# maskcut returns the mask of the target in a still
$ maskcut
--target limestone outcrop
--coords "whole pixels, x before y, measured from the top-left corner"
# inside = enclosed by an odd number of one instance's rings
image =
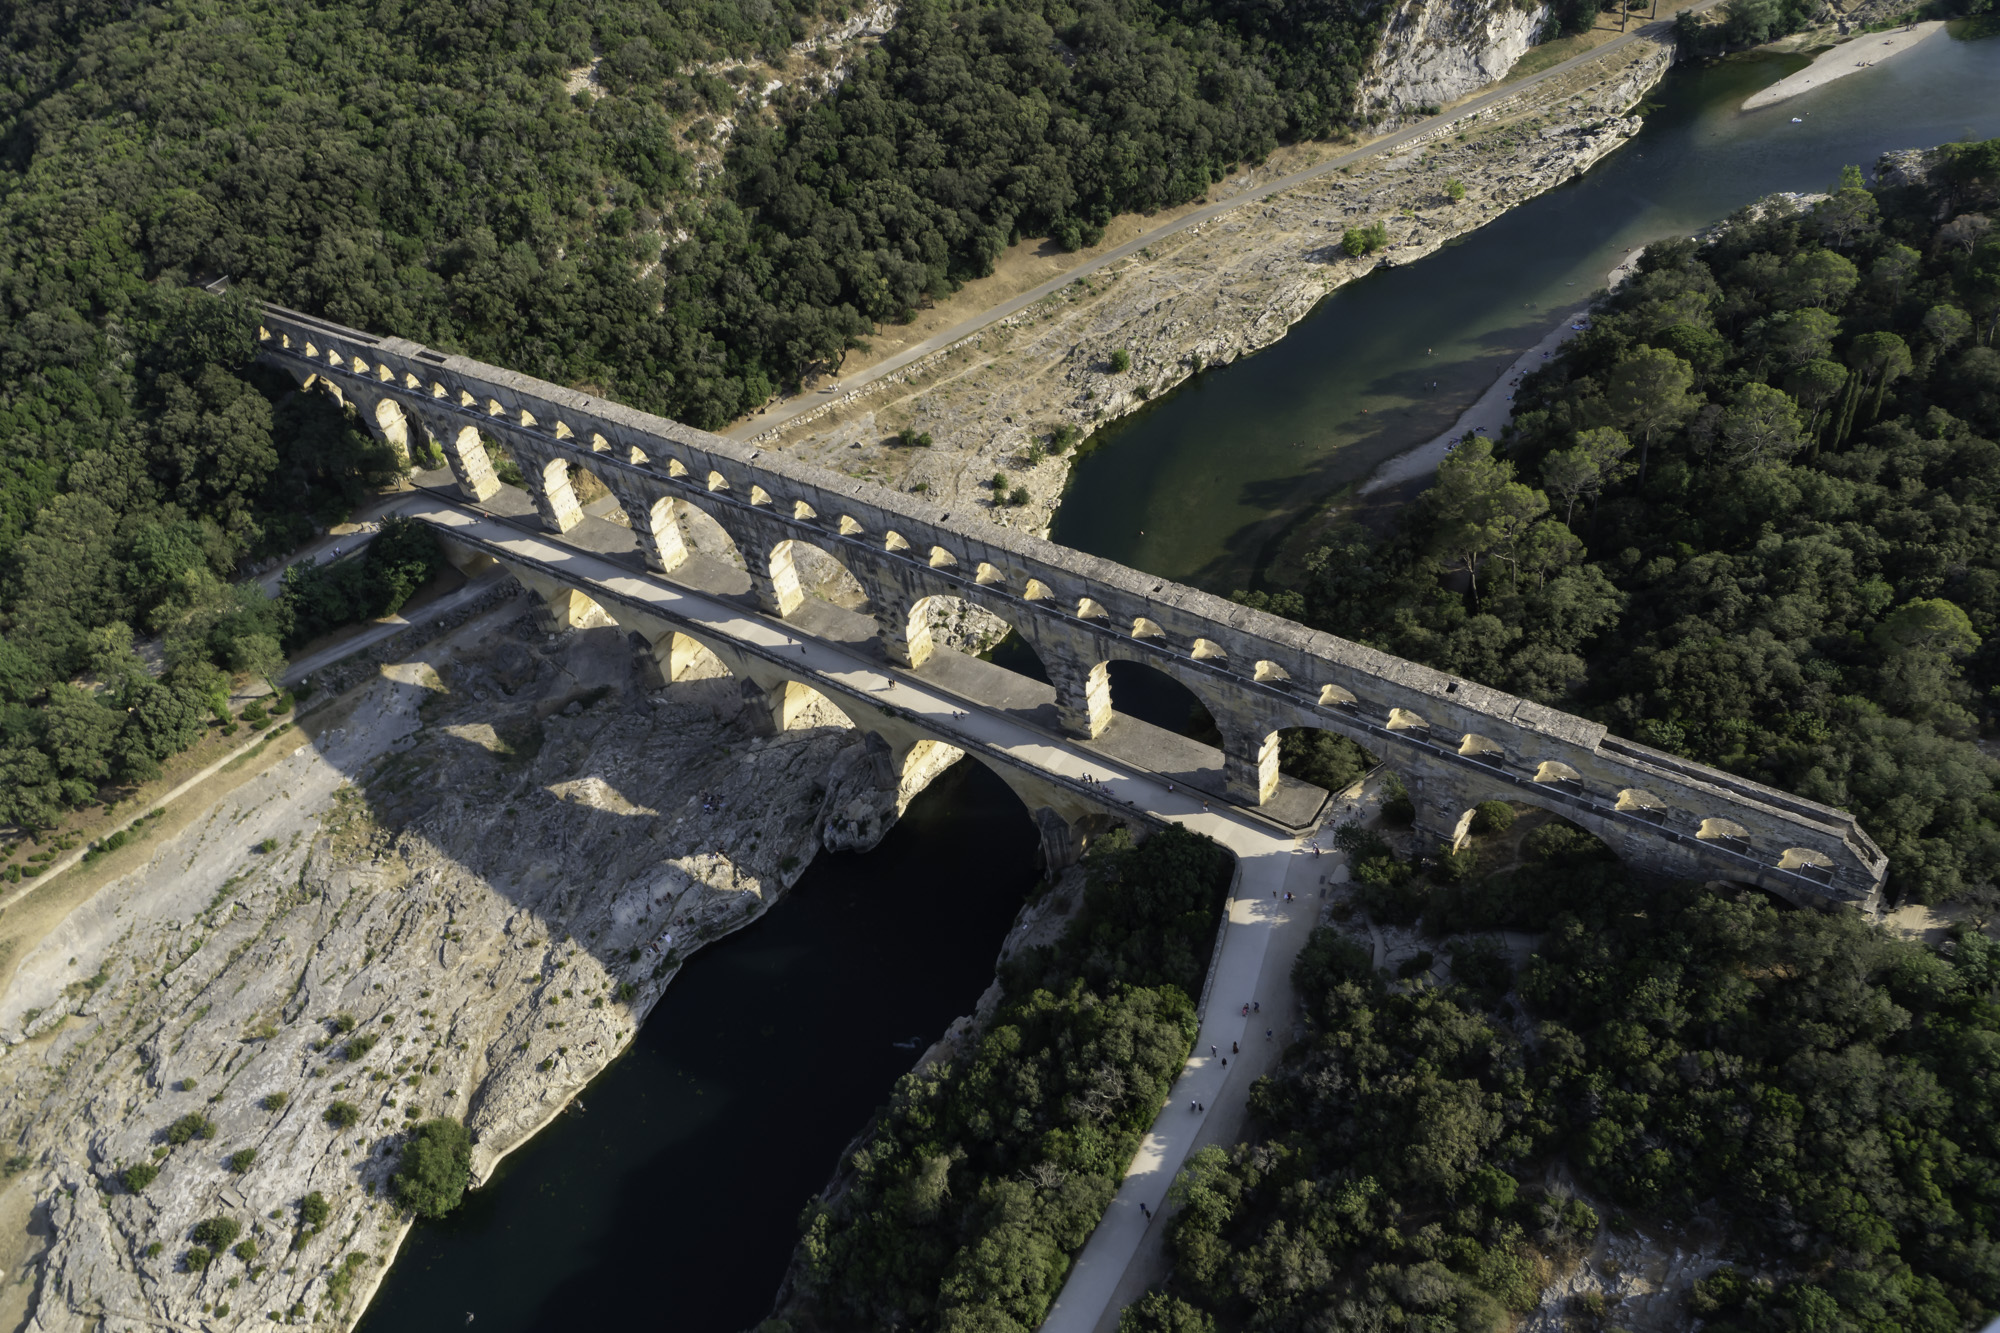
[[[476,1179],[553,1117],[621,1049],[690,953],[760,917],[813,857],[835,774],[867,766],[843,719],[804,717],[774,739],[750,734],[733,680],[692,675],[652,689],[623,634],[608,628],[549,637],[511,596],[427,647],[380,667],[373,681],[274,739],[252,775],[188,827],[114,856],[105,885],[24,957],[0,1004],[0,1112],[47,1248],[24,1269],[35,1274],[30,1330],[263,1327],[278,1319],[341,1325],[360,1310],[403,1236],[404,1220],[386,1196],[406,1128],[431,1115],[461,1117],[474,1133]],[[248,1245],[189,1270],[190,1229],[216,1215],[239,1222]],[[318,1191],[331,1215],[318,1230],[301,1221],[300,1200]],[[170,1145],[168,1127],[188,1117],[207,1133]],[[135,1193],[120,1174],[143,1163],[159,1175]],[[887,817],[909,796],[892,790]],[[328,1120],[344,1104],[353,1124]]]
[[[1457,100],[1505,76],[1533,44],[1549,18],[1546,3],[1525,8],[1511,0],[1403,0],[1388,12],[1378,48],[1360,88],[1361,104],[1373,111],[1402,116],[1422,106],[1438,106]]]

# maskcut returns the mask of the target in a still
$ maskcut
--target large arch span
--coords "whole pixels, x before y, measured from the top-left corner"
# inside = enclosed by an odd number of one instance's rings
[[[521,469],[538,526],[564,550],[586,521],[566,478],[584,467],[615,497],[637,548],[629,578],[667,590],[695,577],[675,513],[712,522],[740,554],[741,603],[762,626],[810,636],[815,618],[785,622],[800,606],[781,549],[794,542],[822,550],[858,585],[867,606],[867,644],[843,634],[838,650],[907,674],[930,669],[916,611],[929,598],[952,597],[1007,621],[1038,654],[1054,690],[1045,730],[1066,745],[1096,745],[1114,721],[1106,664],[1135,661],[1183,685],[1206,705],[1223,740],[1217,798],[1286,824],[1296,785],[1279,774],[1279,735],[1300,726],[1343,734],[1408,774],[1422,830],[1450,840],[1464,810],[1488,798],[1518,799],[1551,809],[1597,832],[1629,863],[1648,872],[1752,882],[1800,902],[1877,909],[1888,860],[1847,813],[1611,736],[1603,726],[988,522],[973,503],[949,509],[517,373],[270,306],[263,309],[259,357],[306,384],[319,383],[376,422],[386,399],[443,448],[464,503],[497,502],[501,490],[476,443],[482,435],[502,443]],[[1026,696],[986,699],[962,679],[964,712],[1027,717]],[[1143,752],[1118,756],[1143,770]],[[811,683],[831,699],[839,685]],[[624,594],[599,586],[592,599]]]

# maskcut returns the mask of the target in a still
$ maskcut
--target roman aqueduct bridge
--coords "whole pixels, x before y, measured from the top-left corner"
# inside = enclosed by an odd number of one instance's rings
[[[1060,731],[1087,744],[1112,722],[1109,664],[1137,661],[1181,683],[1207,708],[1222,735],[1223,797],[1248,811],[1264,811],[1279,787],[1279,736],[1288,728],[1322,729],[1352,738],[1406,778],[1422,831],[1449,843],[1463,839],[1475,804],[1494,797],[1546,808],[1594,832],[1630,865],[1656,874],[1755,883],[1797,902],[1877,909],[1888,860],[1847,813],[1610,735],[1603,726],[987,521],[972,501],[948,508],[503,369],[269,306],[263,308],[259,358],[350,403],[371,430],[405,450],[421,437],[442,451],[465,501],[488,502],[501,490],[483,440],[498,442],[516,462],[545,529],[558,535],[582,522],[576,473],[589,472],[614,497],[653,578],[671,585],[692,560],[686,524],[713,521],[735,546],[750,586],[743,599],[770,620],[798,624],[809,600],[800,584],[800,548],[814,547],[845,569],[865,595],[879,658],[892,668],[920,669],[932,653],[929,606],[953,598],[1006,621],[1039,656],[1050,679]],[[699,641],[770,701],[776,726],[800,677],[783,664],[630,607],[620,613],[602,590],[568,585],[551,569],[516,569],[552,605],[586,597],[649,642],[670,677]],[[862,724],[886,743],[892,770],[923,761],[926,740],[906,721],[876,718]],[[1011,779],[1033,809],[1073,824],[1090,802],[1015,773]],[[866,700],[840,700],[851,716],[867,716]]]

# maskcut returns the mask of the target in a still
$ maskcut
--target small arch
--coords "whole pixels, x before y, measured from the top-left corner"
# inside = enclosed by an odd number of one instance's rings
[[[768,506],[773,503],[771,495],[759,485],[753,483],[750,493],[750,504],[757,506]]]
[[[590,437],[590,447],[593,452],[611,452],[611,446],[609,442],[602,434],[593,432]]]
[[[567,423],[559,419],[554,424],[554,435],[556,439],[563,440],[574,438],[573,433]]]
[[[1496,767],[1504,765],[1506,752],[1499,744],[1488,738],[1472,733],[1465,733],[1457,750],[1461,756]]]
[[[1818,883],[1830,883],[1835,873],[1835,864],[1829,856],[1816,850],[1800,848],[1787,848],[1782,854],[1778,863],[1778,869],[1788,871]]]
[[[419,392],[423,391],[423,383],[412,373],[406,371],[403,377],[405,389]]]
[[[673,478],[687,478],[690,474],[689,469],[677,459],[670,457],[668,461],[668,475]]]
[[[462,389],[459,392],[459,405],[464,408],[477,408],[478,404],[476,399],[468,392]]]
[[[1136,616],[1132,622],[1131,635],[1136,639],[1147,639],[1164,640],[1166,636],[1163,628],[1154,621],[1144,616]]]
[[[1351,692],[1338,685],[1328,684],[1320,689],[1318,703],[1321,708],[1338,708],[1351,712],[1359,712],[1359,701]]]
[[[350,358],[349,369],[355,374],[364,377],[368,375],[370,368],[367,363],[357,356]]]
[[[955,568],[958,562],[955,556],[940,546],[932,546],[928,562],[931,568],[943,569]]]
[[[891,529],[886,533],[884,544],[885,549],[892,552],[910,550],[910,543],[899,533]]]
[[[1749,831],[1737,822],[1719,817],[1709,817],[1702,820],[1696,834],[1697,839],[1734,846],[1740,849],[1748,847]]]
[[[430,388],[430,395],[435,400],[449,399],[449,392],[441,382],[432,381]]]
[[[627,461],[629,465],[640,467],[649,466],[649,456],[642,450],[634,445],[628,448]]]
[[[1197,638],[1194,642],[1191,654],[1195,660],[1227,662],[1228,658],[1226,650],[1220,645],[1205,638]]]
[[[497,399],[489,398],[486,405],[487,416],[504,418],[507,414],[505,407]]]
[[[1038,579],[1030,578],[1026,584],[1024,592],[1024,599],[1030,601],[1038,601],[1053,600],[1055,595],[1052,589],[1047,585]]]
[[[378,382],[393,383],[395,377],[394,372],[390,367],[384,364],[379,364],[376,368]]]
[[[1391,708],[1387,724],[1389,730],[1417,732],[1427,739],[1432,727],[1427,719],[1413,711],[1400,708]]]
[[[1108,621],[1109,615],[1107,611],[1099,602],[1089,597],[1082,597],[1078,603],[1076,613],[1079,619],[1102,621]]]
[[[519,423],[522,427],[531,429],[537,426],[538,422],[532,413],[524,408],[519,410]]]
[[[312,359],[317,359],[319,352],[315,345],[309,339],[305,345],[304,353],[307,358]],[[288,337],[286,343],[287,347],[291,346]]]
[[[794,502],[793,511],[794,521],[811,522],[819,518],[817,513],[804,499]]]
[[[863,535],[865,531],[861,524],[850,516],[842,515],[838,522],[838,529],[841,534],[847,536]]]
[[[1654,824],[1664,824],[1669,811],[1666,802],[1656,795],[1643,789],[1629,788],[1618,791],[1614,809]]]
[[[728,482],[719,471],[711,470],[708,474],[706,483],[708,491],[715,492],[727,492],[731,489]]]
[[[1534,778],[1535,782],[1554,786],[1576,795],[1583,795],[1587,791],[1580,775],[1573,767],[1558,761],[1543,761],[1538,767]]]
[[[1011,634],[1011,626],[980,606],[950,594],[933,594],[918,599],[909,613],[906,630],[913,658],[927,659],[934,648],[944,648],[963,654],[982,654],[988,646],[1006,640]],[[1030,648],[1025,650],[1033,660],[1031,667],[1023,667],[1004,662],[998,664],[1046,683],[1046,672]]]
[[[1290,673],[1278,663],[1267,660],[1259,660],[1254,667],[1254,679],[1261,683],[1289,683],[1292,679]]]
[[[979,562],[975,574],[975,583],[982,586],[1004,588],[1006,583],[1005,577],[996,567],[986,562]]]

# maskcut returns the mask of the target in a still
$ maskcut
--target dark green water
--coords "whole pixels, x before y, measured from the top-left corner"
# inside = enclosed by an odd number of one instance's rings
[[[586,1111],[564,1116],[517,1154],[447,1222],[414,1231],[364,1322],[363,1333],[441,1333],[476,1315],[475,1333],[632,1327],[734,1333],[762,1318],[789,1259],[799,1208],[821,1187],[845,1145],[914,1058],[895,1041],[933,1038],[985,988],[1002,935],[1033,875],[1034,834],[1018,801],[981,768],[965,764],[923,796],[873,854],[821,858],[765,921],[694,958],[648,1019],[634,1048],[583,1094]],[[2000,42],[1933,41],[1914,53],[1778,108],[1743,116],[1736,104],[1799,62],[1739,62],[1670,76],[1644,134],[1583,180],[1548,194],[1428,259],[1348,285],[1268,352],[1210,373],[1111,431],[1080,467],[1055,527],[1058,541],[1222,590],[1245,584],[1263,549],[1285,525],[1392,454],[1435,435],[1562,312],[1582,303],[1628,246],[1698,227],[1771,190],[1823,188],[1846,162],[1870,164],[1882,150],[2000,134]],[[1185,701],[1116,681],[1120,707],[1185,727]]]
[[[1278,344],[1254,356],[1200,375],[1139,414],[1106,428],[1076,470],[1051,535],[1064,544],[1222,593],[1248,585],[1285,527],[1392,456],[1442,434],[1511,362],[1590,296],[1630,248],[1664,236],[1691,233],[1769,192],[1825,190],[1846,163],[1871,167],[1882,151],[2000,135],[2000,39],[1965,41],[1940,36],[1887,63],[1775,107],[1743,114],[1741,100],[1803,63],[1798,57],[1737,60],[1670,73],[1639,136],[1579,180],[1557,188],[1409,267],[1382,269],[1335,292]]]
[[[734,1333],[764,1318],[791,1255],[800,1208],[825,1183],[841,1152],[919,1053],[894,1044],[917,1036],[926,1046],[980,996],[1014,912],[1033,883],[1036,838],[1021,803],[982,766],[962,763],[922,795],[872,854],[820,857],[768,917],[691,959],[648,1019],[632,1049],[582,1094],[581,1103],[504,1162],[496,1178],[441,1224],[419,1226],[408,1239],[362,1325],[363,1333],[431,1333],[470,1326],[475,1333],[632,1328]]]

